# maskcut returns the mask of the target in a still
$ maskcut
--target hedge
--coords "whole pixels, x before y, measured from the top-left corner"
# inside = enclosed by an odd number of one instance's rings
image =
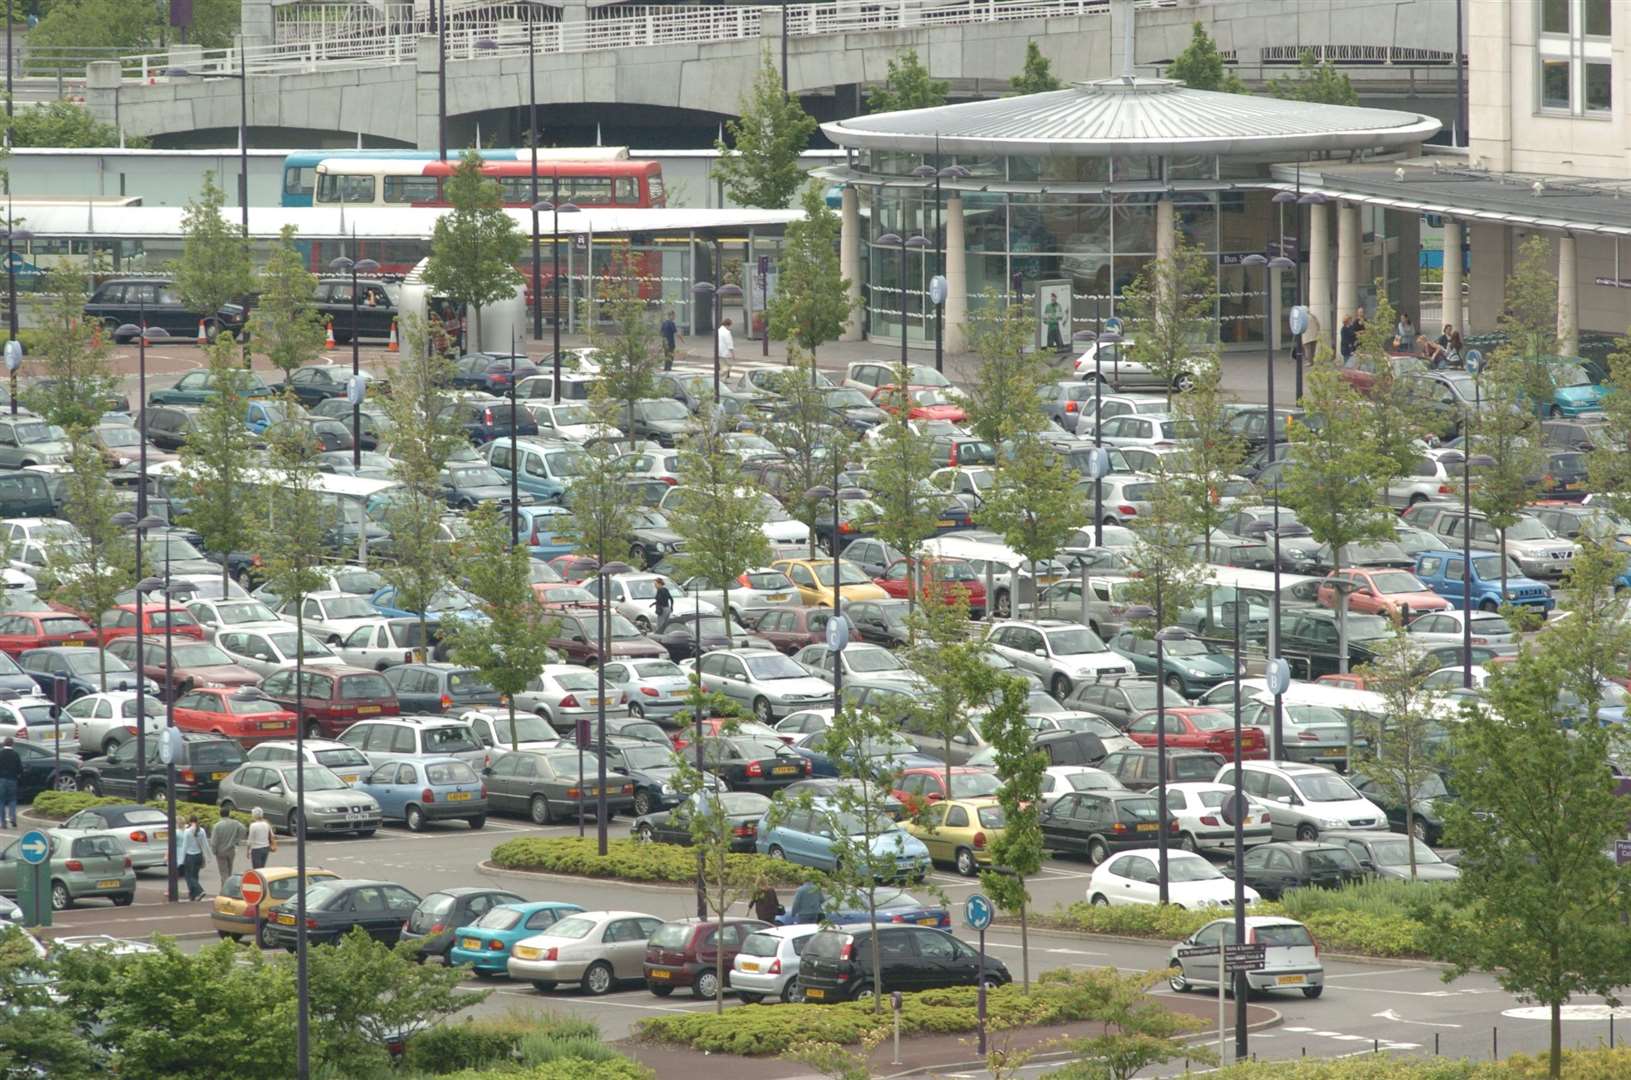
[[[441,1080],[654,1080],[655,1074],[653,1070],[633,1060],[620,1058],[592,1061],[579,1058],[562,1058],[540,1065],[468,1070],[456,1073],[442,1074]]]
[[[39,816],[61,821],[85,809],[96,806],[130,804],[132,799],[97,795],[87,792],[43,791],[33,799],[30,809]],[[177,820],[183,822],[190,816],[197,816],[201,825],[207,828],[214,825],[220,818],[219,809],[215,805],[178,801],[176,805]],[[162,811],[167,809],[165,800],[155,800],[144,804]],[[246,825],[251,819],[247,813],[235,812],[233,816]]]
[[[1542,1080],[1549,1075],[1546,1055],[1516,1055],[1498,1062],[1477,1062],[1448,1058],[1410,1059],[1368,1054],[1339,1059],[1306,1059],[1277,1063],[1241,1063],[1212,1072],[1214,1080]],[[1631,1050],[1599,1048],[1587,1050],[1564,1050],[1562,1073],[1564,1080],[1622,1080],[1631,1075]]]
[[[504,869],[557,873],[640,882],[691,884],[697,876],[697,858],[695,848],[669,844],[648,844],[626,839],[609,841],[607,856],[598,855],[597,841],[577,838],[532,838],[510,839],[492,848],[491,862]],[[732,871],[746,878],[760,876],[774,885],[795,885],[821,878],[817,871],[763,855],[740,853],[728,856]]]

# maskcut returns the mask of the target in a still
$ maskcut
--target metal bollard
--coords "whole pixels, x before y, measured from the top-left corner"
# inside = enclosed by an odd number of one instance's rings
[[[901,1065],[899,1054],[901,1029],[901,1014],[903,1001],[901,991],[896,991],[891,993],[891,1005],[893,1012],[894,1025],[893,1040],[893,1052],[892,1065]]]
[[[1498,1028],[1492,1025],[1492,1060],[1498,1060]]]

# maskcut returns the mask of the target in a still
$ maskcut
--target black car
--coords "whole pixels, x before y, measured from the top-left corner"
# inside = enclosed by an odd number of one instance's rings
[[[121,326],[145,323],[145,327],[162,329],[168,336],[196,340],[201,322],[206,340],[213,341],[220,332],[225,331],[241,337],[245,324],[246,313],[242,305],[229,303],[212,313],[202,313],[189,310],[172,280],[139,278],[110,280],[100,285],[84,305],[83,312],[86,318],[100,321],[116,342],[135,340],[135,335],[118,336],[117,331]]]
[[[1096,865],[1112,854],[1126,849],[1150,846],[1158,837],[1158,801],[1153,795],[1128,792],[1086,791],[1061,796],[1044,811],[1040,819],[1044,847],[1059,853],[1083,853]],[[1176,817],[1168,817],[1169,835],[1177,838],[1178,824]]]
[[[891,647],[905,646],[910,640],[911,635],[907,624],[908,600],[901,599],[884,601],[853,601],[844,605],[844,612],[847,616],[856,636],[865,642]]]
[[[37,685],[39,694],[51,697],[55,676],[66,676],[68,684],[68,699],[72,701],[84,695],[102,691],[98,652],[95,648],[51,646],[26,650],[19,654],[18,666]],[[151,693],[158,694],[159,688],[155,680],[142,678],[119,656],[107,652],[99,661],[106,672],[107,688],[111,690],[132,689],[141,681]]]
[[[1541,498],[1578,502],[1583,499],[1588,489],[1586,453],[1576,450],[1553,450],[1548,453],[1544,473],[1537,479]]]
[[[772,644],[727,621],[723,616],[692,612],[670,613],[650,635],[667,650],[670,659],[677,661],[719,649],[750,648],[774,648]]]
[[[331,325],[337,343],[350,343],[353,324],[359,339],[365,338],[386,339],[399,312],[392,297],[394,286],[376,279],[357,279],[354,298],[352,279],[347,277],[320,280],[315,291],[315,307],[323,320]]]
[[[448,663],[406,663],[386,668],[382,675],[395,692],[404,715],[445,713],[501,703],[501,695],[482,679],[476,670]]]
[[[463,355],[454,362],[452,385],[457,388],[481,391],[495,395],[507,395],[513,383],[542,373],[526,354],[507,354],[476,352]]]
[[[732,790],[771,793],[809,775],[812,767],[809,761],[778,740],[718,736],[704,738],[701,743],[704,768],[717,776]]]
[[[395,945],[401,938],[405,923],[417,908],[421,898],[403,886],[389,882],[341,878],[312,881],[304,894],[309,944],[333,944],[359,925],[373,938],[388,945]],[[283,902],[271,917],[265,935],[273,946],[293,951],[296,945],[295,899]]]
[[[1313,680],[1320,676],[1339,673],[1339,631],[1336,611],[1320,609],[1299,609],[1282,616],[1283,627],[1279,647],[1281,655],[1288,661],[1294,678]],[[1375,649],[1392,638],[1392,625],[1386,616],[1350,612],[1345,619],[1346,641],[1350,670],[1372,662],[1377,656]]]
[[[1599,421],[1558,419],[1542,421],[1540,425],[1542,443],[1544,447],[1585,452],[1591,451],[1605,440],[1605,425]]]
[[[701,426],[685,405],[671,398],[639,399],[633,403],[631,437],[650,440],[665,448],[672,448],[680,441],[699,430]]]
[[[1155,748],[1141,747],[1108,753],[1097,766],[1113,776],[1128,790],[1147,791],[1158,787],[1160,756]],[[1209,782],[1225,762],[1223,755],[1209,751],[1168,749],[1166,753],[1167,782]]]
[[[9,655],[0,652],[0,697],[8,693],[23,696],[33,696],[41,692],[41,687],[33,676],[23,671]]]
[[[325,363],[304,366],[292,372],[286,382],[275,388],[279,395],[291,390],[302,405],[311,407],[332,399],[346,399],[351,373],[349,366]],[[347,402],[346,418],[350,415]]]
[[[1335,888],[1365,880],[1366,873],[1345,845],[1320,841],[1288,841],[1267,843],[1251,848],[1243,858],[1241,874],[1244,883],[1252,887],[1266,900],[1277,900],[1289,889],[1310,887]]]
[[[629,523],[627,534],[630,544],[630,560],[642,569],[649,570],[664,558],[678,550],[681,542],[679,535],[669,526],[667,519],[660,512],[640,506],[636,506],[628,511]],[[656,501],[666,492],[668,485],[659,480],[651,482],[662,488]],[[570,488],[563,503],[570,507]]]
[[[175,793],[178,800],[210,804],[217,802],[219,782],[244,762],[243,750],[236,739],[185,731],[181,736],[181,753],[175,763]],[[112,753],[80,768],[79,789],[98,795],[118,796],[149,800],[165,797],[167,768],[159,756],[159,738],[146,739],[145,790],[138,790],[137,742],[133,739],[117,747]]]
[[[301,417],[284,421],[263,431],[257,441],[265,446],[282,433],[283,437],[304,443],[311,455],[352,450],[354,442],[349,425],[338,420],[321,417]]]
[[[1102,737],[1090,731],[1070,730],[1066,729],[1039,732],[1034,738],[1033,747],[1046,755],[1050,766],[1080,765],[1097,766],[1108,756]]]
[[[1320,842],[1345,846],[1362,869],[1380,878],[1411,881],[1410,861],[1413,847],[1416,866],[1415,881],[1454,881],[1460,878],[1459,868],[1444,860],[1424,842],[1389,831],[1373,830],[1331,830],[1320,832]]]
[[[672,747],[671,735],[659,724],[642,716],[605,717],[605,729],[608,736],[615,736],[624,740],[631,745],[642,744],[656,745],[666,749]]]
[[[772,801],[766,796],[750,792],[723,792],[716,796],[731,826],[732,839],[729,850],[751,854],[756,848],[758,823],[769,810]],[[681,802],[670,809],[641,814],[633,825],[633,835],[642,842],[668,843],[691,847],[693,840],[691,829],[693,807],[689,802]]]
[[[28,803],[36,795],[47,790],[74,791],[79,786],[78,775],[82,760],[78,754],[55,752],[25,740],[15,740],[13,746],[21,758],[22,770],[17,796],[20,803]]]
[[[682,798],[675,790],[673,782],[677,773],[672,742],[664,738],[662,745],[612,732],[612,720],[608,718],[608,737],[605,748],[606,767],[609,778],[624,777],[634,785],[633,813],[643,816],[674,805]],[[586,751],[596,755],[596,774],[598,778],[599,742],[586,746]]]
[[[454,941],[453,933],[457,928],[470,925],[494,907],[502,904],[525,903],[524,898],[508,891],[486,887],[458,886],[435,891],[422,898],[401,927],[400,936],[401,941],[417,941],[421,956],[447,958]]]
[[[505,399],[483,394],[470,394],[444,404],[443,409],[465,432],[473,445],[479,447],[499,437],[508,437],[512,429],[512,411]],[[530,412],[523,408],[513,409],[514,419],[513,430],[519,439],[538,435],[538,427]]]
[[[138,417],[138,426],[145,422],[145,428],[149,441],[160,450],[179,451],[189,438],[199,431],[199,411],[197,406],[151,404]]]
[[[987,986],[1002,986],[1013,980],[1003,961],[987,954],[981,962],[980,952],[942,930],[920,926],[891,925],[877,927],[881,986],[872,988],[872,930],[849,927],[822,930],[808,940],[801,955],[798,982],[807,1003],[827,1003],[850,1000],[869,992],[917,991],[978,984],[982,973]]]

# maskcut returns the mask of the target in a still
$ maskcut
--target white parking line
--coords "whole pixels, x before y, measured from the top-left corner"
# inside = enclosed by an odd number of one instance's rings
[[[607,996],[594,998],[568,999],[592,1003],[597,1006],[606,1005],[649,1011],[656,1011],[676,1013],[688,1013],[703,1007],[712,1007],[713,1001],[698,1002],[690,1006],[670,1005],[647,1005],[613,1000]],[[553,1001],[550,997],[543,994],[516,989],[499,989],[497,993],[512,996],[519,996],[547,1002]]]

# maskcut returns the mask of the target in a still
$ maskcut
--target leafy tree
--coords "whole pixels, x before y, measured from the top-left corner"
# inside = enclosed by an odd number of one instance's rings
[[[306,267],[304,258],[295,246],[296,226],[285,224],[262,273],[258,303],[249,320],[250,335],[256,349],[287,377],[300,367],[315,362],[324,350],[325,328],[316,309],[314,300],[318,279]]]
[[[1191,1018],[1168,1010],[1146,990],[1163,976],[1159,973],[1129,974],[1106,970],[1096,973],[1096,978],[1073,981],[1076,995],[1083,999],[1081,1015],[1091,1015],[1106,1025],[1102,1035],[1064,1041],[1075,1058],[1062,1068],[1042,1074],[1051,1080],[1129,1080],[1148,1067],[1182,1059],[1204,1065],[1217,1059],[1207,1047],[1184,1041],[1183,1037],[1195,1023]]]
[[[887,62],[887,74],[884,84],[871,90],[868,95],[867,106],[869,112],[873,113],[920,109],[944,105],[949,88],[949,81],[932,79],[920,60],[915,49],[909,49]]]
[[[1411,380],[1396,378],[1391,357],[1391,343],[1399,316],[1386,297],[1385,283],[1378,280],[1376,310],[1356,342],[1356,354],[1374,363],[1373,383],[1365,395],[1371,406],[1370,424],[1371,442],[1382,457],[1386,473],[1382,482],[1410,474],[1421,457],[1420,441],[1430,424],[1430,418],[1411,391]]]
[[[711,405],[704,406],[703,430],[682,444],[678,465],[680,497],[667,519],[684,544],[673,558],[681,573],[721,584],[721,611],[728,623],[731,618],[728,584],[752,567],[764,564],[771,550],[762,526],[764,522],[763,493],[746,480],[720,429]]]
[[[1552,402],[1553,388],[1549,359],[1559,351],[1557,328],[1557,279],[1550,243],[1543,235],[1533,234],[1523,241],[1517,251],[1513,269],[1505,284],[1505,305],[1499,321],[1509,340],[1489,360],[1489,373],[1498,373],[1521,388],[1526,409],[1538,415],[1548,414]]]
[[[809,184],[800,198],[804,216],[787,224],[778,269],[778,289],[768,305],[768,332],[773,340],[786,340],[814,354],[818,346],[841,335],[852,311],[851,282],[842,275],[837,249],[841,222],[826,203],[820,185]]]
[[[1586,706],[1587,726],[1598,727],[1604,689],[1610,680],[1624,677],[1631,655],[1631,618],[1617,583],[1626,570],[1627,554],[1613,536],[1594,535],[1587,530],[1578,537],[1579,550],[1566,575],[1567,616],[1548,625],[1538,640],[1540,655],[1555,664],[1564,688]]]
[[[1190,389],[1198,361],[1216,357],[1216,346],[1208,341],[1216,303],[1216,275],[1212,257],[1178,233],[1170,256],[1147,261],[1123,294],[1119,308],[1127,318],[1131,340],[1121,347],[1131,360],[1145,364],[1164,383],[1170,412],[1173,391]]]
[[[901,552],[908,561],[909,573],[915,572],[916,561],[924,543],[937,529],[941,509],[950,496],[938,497],[932,492],[925,493],[925,479],[934,468],[934,459],[927,439],[914,429],[906,417],[906,410],[900,408],[883,423],[879,437],[873,441],[865,465],[869,486],[881,513],[875,532],[877,538]],[[908,385],[909,377],[902,368],[896,375],[896,385]]]
[[[1132,522],[1135,539],[1128,553],[1129,584],[1128,595],[1131,603],[1152,608],[1155,614],[1153,630],[1159,630],[1173,618],[1199,599],[1205,572],[1191,551],[1189,537],[1184,533],[1183,524],[1188,509],[1184,493],[1167,478],[1156,484],[1149,513],[1140,515]]]
[[[1016,911],[1020,914],[1023,987],[1028,994],[1030,985],[1027,908],[1030,897],[1025,880],[1040,872],[1045,855],[1040,824],[1043,779],[1049,762],[1047,756],[1036,748],[1028,717],[1028,688],[1023,680],[992,672],[999,689],[981,721],[982,736],[993,749],[995,771],[1003,779],[997,795],[1005,823],[991,844],[992,869],[981,873],[982,888],[1003,911]]]
[[[20,395],[26,405],[44,419],[67,430],[87,431],[98,423],[118,383],[111,366],[112,336],[103,325],[83,317],[89,278],[83,270],[64,265],[50,271],[45,280],[46,303],[42,312],[43,332],[36,352],[38,372],[45,377]]]
[[[969,348],[979,359],[966,399],[970,431],[995,448],[1012,439],[1034,436],[1047,428],[1048,420],[1041,407],[1040,389],[1053,377],[1038,354],[1027,350],[1034,329],[1024,305],[1005,303],[1003,297],[988,291],[978,312],[970,319],[967,330]]]
[[[797,96],[783,91],[780,73],[767,48],[750,92],[741,100],[738,118],[724,122],[730,141],[716,140],[715,148],[719,155],[714,169],[730,198],[742,206],[783,209],[807,179],[798,159],[818,127],[816,120],[803,109]]]
[[[93,624],[99,614],[113,607],[121,593],[134,585],[134,544],[126,530],[112,520],[122,509],[108,480],[106,465],[99,446],[85,429],[75,428],[70,433],[69,467],[62,516],[77,528],[78,535],[67,541],[48,544],[47,571],[56,584],[51,599],[88,615]],[[107,691],[106,651],[97,649],[99,689]]]
[[[1221,499],[1226,487],[1241,471],[1248,451],[1243,437],[1229,426],[1233,417],[1229,399],[1221,389],[1221,367],[1213,361],[1196,371],[1194,387],[1176,400],[1174,413],[1191,427],[1191,437],[1174,469],[1164,478],[1174,494],[1173,508],[1178,514],[1176,526],[1186,534],[1200,534],[1206,562],[1211,560],[1213,533],[1234,510]]]
[[[1197,21],[1192,25],[1192,40],[1166,69],[1165,76],[1183,83],[1191,89],[1243,94],[1249,92],[1233,70],[1226,67],[1221,53],[1201,22]]]
[[[1505,552],[1506,531],[1518,521],[1521,511],[1534,499],[1545,467],[1545,456],[1537,444],[1538,426],[1533,413],[1525,403],[1530,399],[1522,384],[1522,370],[1511,367],[1496,367],[1480,380],[1482,408],[1471,417],[1467,451],[1482,462],[1473,467],[1474,481],[1470,495],[1471,507],[1481,513],[1497,532],[1501,552]],[[1500,559],[1502,595],[1506,595],[1508,559]]]
[[[219,339],[206,349],[206,361],[215,391],[199,408],[197,437],[186,440],[180,451],[181,469],[178,486],[183,495],[177,500],[179,521],[200,534],[206,551],[221,553],[223,589],[228,579],[228,554],[256,547],[260,536],[259,522],[245,510],[250,487],[246,477],[255,464],[255,438],[246,425],[250,374],[237,363],[231,342]]]
[[[1039,611],[1040,597],[1036,568],[1038,562],[1051,558],[1080,525],[1080,510],[1074,488],[1078,476],[1052,447],[1031,435],[1016,441],[1011,458],[996,471],[994,483],[979,512],[979,521],[999,532],[1007,545],[1029,561],[1033,588],[1033,608]]]
[[[850,452],[852,440],[827,403],[827,391],[816,384],[814,358],[805,354],[796,342],[787,346],[790,369],[774,378],[774,388],[780,399],[780,406],[761,434],[777,448],[786,467],[785,488],[781,500],[790,514],[811,529],[809,555],[814,556],[816,523],[830,511],[829,499],[810,496],[812,491],[832,485],[835,463],[842,463]]]
[[[913,728],[942,739],[946,791],[952,791],[952,740],[964,731],[1000,688],[994,680],[997,672],[984,661],[985,643],[973,640],[968,633],[968,591],[955,583],[935,580],[932,574],[919,587],[910,590],[917,594],[918,603],[907,619],[912,638],[903,658],[922,683],[926,692],[912,697]]]
[[[1051,62],[1043,55],[1034,39],[1027,42],[1025,58],[1021,73],[1010,79],[1010,87],[1018,94],[1023,95],[1062,89],[1062,82],[1051,72]]]
[[[17,108],[11,120],[13,147],[111,147],[120,145],[119,132],[113,125],[99,121],[82,105],[64,100]],[[132,148],[145,147],[148,141],[142,137],[126,137],[125,145]]]
[[[626,482],[629,474],[628,460],[618,455],[615,445],[605,440],[596,440],[584,446],[584,456],[563,500],[572,512],[572,536],[580,552],[593,555],[602,564],[630,551],[631,512],[634,508]],[[605,396],[603,384],[598,383],[591,389],[591,411],[608,425],[614,407]]]
[[[225,197],[212,172],[206,172],[203,187],[198,199],[187,203],[183,221],[184,238],[181,255],[173,267],[176,289],[189,310],[197,311],[208,319],[224,305],[244,297],[254,290],[254,276],[248,244],[238,228],[228,224],[222,215]]]
[[[68,51],[89,49],[126,54],[156,49],[164,32],[168,9],[138,0],[56,0],[44,5],[41,21],[27,33],[30,50],[44,57],[52,50]],[[189,30],[189,42],[207,50],[231,47],[239,22],[239,4],[234,0],[197,0],[192,7],[192,24]]]
[[[1427,921],[1428,954],[1449,964],[1446,981],[1472,971],[1488,972],[1506,992],[1550,1008],[1549,1076],[1561,1076],[1561,1007],[1579,993],[1613,997],[1631,976],[1631,942],[1622,925],[1628,913],[1627,873],[1606,851],[1627,832],[1628,811],[1604,765],[1612,736],[1597,725],[1564,731],[1571,718],[1560,699],[1564,675],[1548,658],[1521,652],[1516,663],[1491,674],[1485,704],[1467,708],[1451,736],[1451,778],[1459,796],[1445,811],[1448,842],[1462,850],[1455,904],[1431,909]]]
[[[602,315],[610,327],[595,334],[601,373],[596,383],[609,400],[623,406],[626,430],[633,448],[634,406],[638,400],[655,396],[656,377],[661,364],[656,335],[646,316],[645,304],[636,287],[638,268],[621,254],[613,260],[598,285]]]
[[[432,233],[430,254],[422,275],[426,287],[434,294],[451,300],[457,309],[472,308],[475,332],[472,348],[481,342],[481,308],[512,296],[522,280],[514,265],[522,258],[525,242],[513,219],[503,209],[498,183],[481,172],[482,157],[473,149],[466,151],[444,186],[451,209],[438,218]]]
[[[1601,434],[1594,436],[1594,446],[1587,456],[1589,480],[1595,499],[1602,499],[1613,513],[1622,518],[1631,517],[1631,392],[1631,337],[1627,336],[1616,340],[1615,350],[1608,358],[1610,377],[1600,407],[1604,415]]]
[[[1415,837],[1425,842],[1426,829],[1417,830],[1416,808],[1424,801],[1443,764],[1437,743],[1444,732],[1437,719],[1442,713],[1441,699],[1425,683],[1426,672],[1422,667],[1420,650],[1402,626],[1395,626],[1393,635],[1376,648],[1374,660],[1361,668],[1368,688],[1382,697],[1382,713],[1353,713],[1353,752],[1361,770],[1388,801],[1405,806],[1405,834],[1413,839],[1409,849],[1410,877],[1415,880],[1417,874]]]
[[[9,927],[0,930],[0,1000],[7,1001],[7,1008],[0,1012],[0,1078],[7,1080],[30,1080],[47,1075],[55,1080],[91,1080],[106,1074],[90,1042],[76,1029],[67,1010],[53,1000],[49,979],[53,965],[39,956],[21,928]]]
[[[478,609],[485,619],[464,617],[444,620],[443,630],[455,662],[473,667],[507,702],[512,748],[519,746],[516,717],[515,695],[524,691],[553,657],[549,644],[556,626],[532,591],[528,548],[513,542],[507,515],[491,503],[483,503],[469,516],[470,534],[456,556],[466,590],[479,600]]]
[[[886,1036],[886,1029],[880,1026],[862,1033],[857,1047],[853,1048],[833,1042],[806,1039],[792,1043],[782,1056],[785,1060],[801,1063],[815,1070],[817,1074],[837,1080],[871,1080],[873,1075],[869,1058]]]
[[[1292,75],[1269,80],[1265,89],[1274,97],[1311,103],[1353,106],[1359,106],[1359,96],[1352,86],[1349,77],[1337,69],[1328,61],[1316,61],[1311,51],[1305,49],[1300,53],[1298,69]]]

